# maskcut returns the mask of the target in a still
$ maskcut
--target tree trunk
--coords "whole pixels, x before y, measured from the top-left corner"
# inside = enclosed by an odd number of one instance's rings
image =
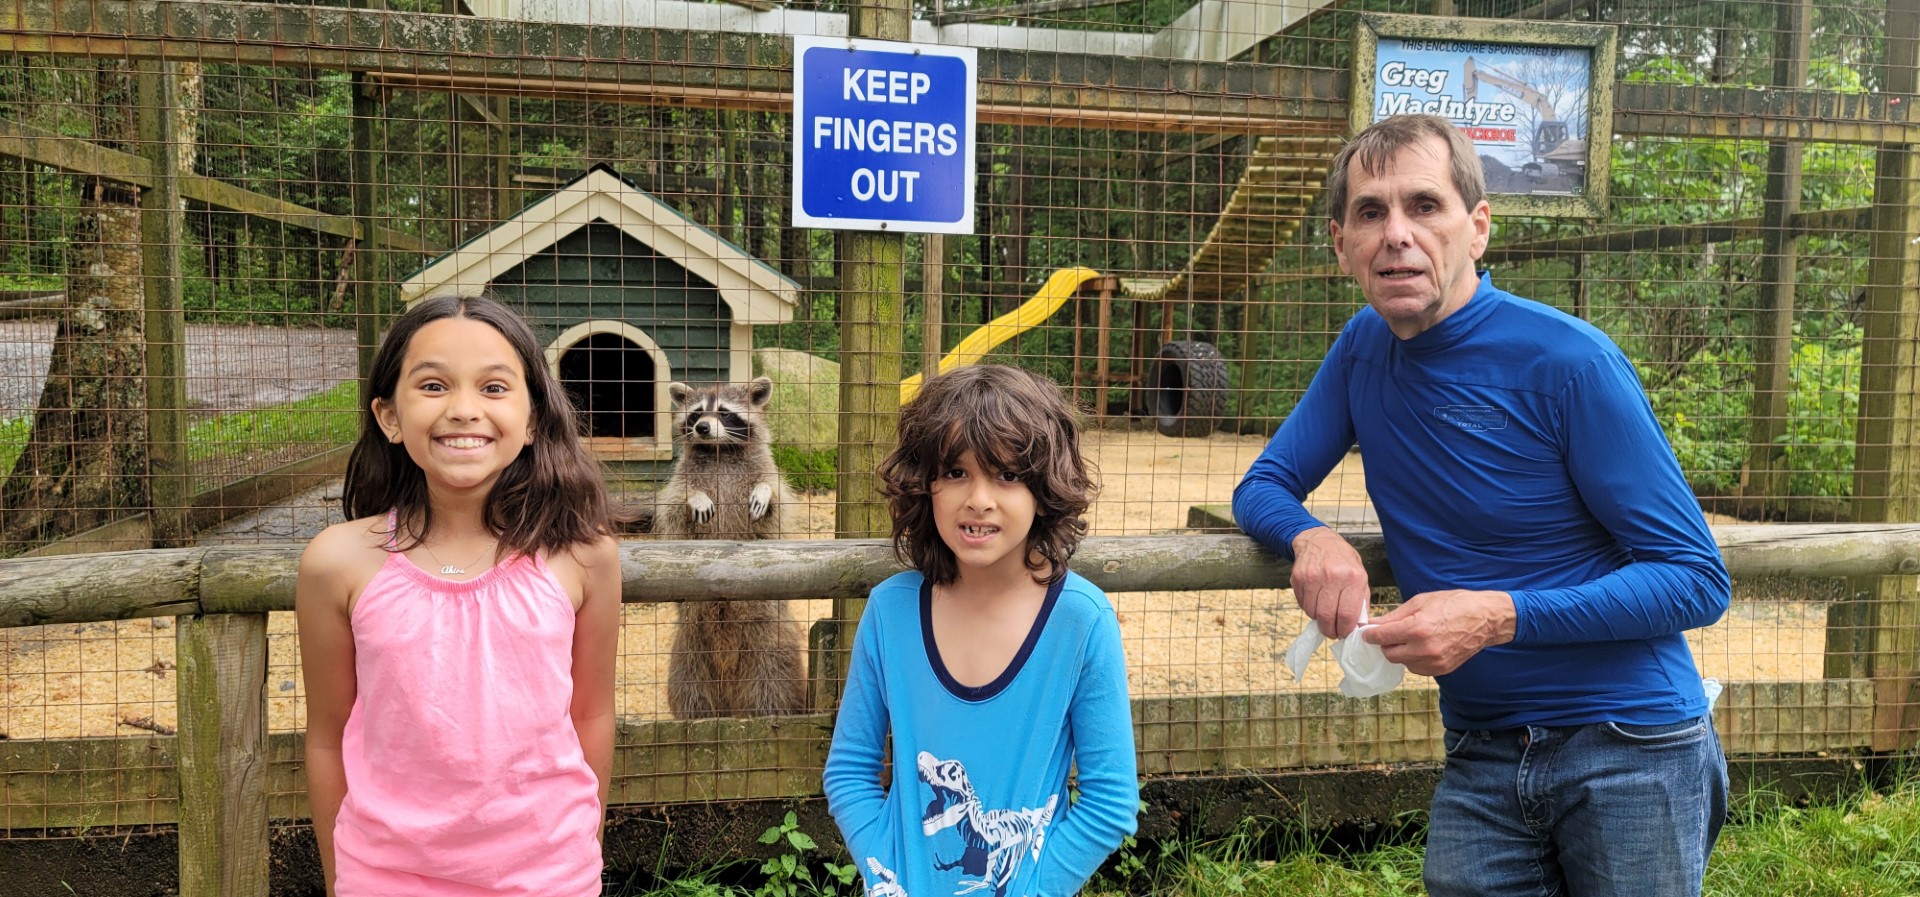
[[[84,185],[67,282],[67,303],[56,335],[48,378],[35,412],[31,437],[0,493],[0,542],[11,551],[76,533],[149,508],[147,452],[141,225],[135,189],[127,185],[91,177]],[[101,114],[96,127],[97,140],[120,149],[131,146],[131,80],[121,66],[103,67],[96,78]]]

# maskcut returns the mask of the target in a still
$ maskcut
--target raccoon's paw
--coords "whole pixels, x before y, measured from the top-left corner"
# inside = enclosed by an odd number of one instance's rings
[[[694,523],[703,524],[710,522],[713,518],[715,507],[713,499],[702,491],[696,490],[689,493],[687,503]]]
[[[770,507],[773,491],[772,485],[765,483],[760,483],[750,492],[748,507],[751,520],[758,521],[768,513]]]

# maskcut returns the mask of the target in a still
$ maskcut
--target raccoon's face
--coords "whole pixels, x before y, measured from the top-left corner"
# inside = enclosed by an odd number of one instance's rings
[[[717,446],[740,445],[762,440],[763,412],[771,392],[772,382],[762,376],[747,384],[704,384],[696,387],[676,382],[668,386],[674,414],[675,438],[684,444]]]

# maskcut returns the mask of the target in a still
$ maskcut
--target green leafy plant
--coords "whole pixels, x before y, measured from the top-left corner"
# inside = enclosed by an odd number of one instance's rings
[[[770,845],[785,843],[789,850],[762,862],[760,869],[767,881],[754,893],[755,897],[800,897],[804,895],[831,895],[841,893],[841,888],[853,885],[857,878],[857,869],[851,864],[824,863],[827,881],[816,881],[806,862],[804,854],[817,848],[817,843],[799,827],[796,812],[788,811],[780,824],[768,828],[758,839],[760,843]]]

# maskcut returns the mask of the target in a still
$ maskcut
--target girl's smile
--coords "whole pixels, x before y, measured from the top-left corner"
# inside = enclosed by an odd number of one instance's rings
[[[510,343],[489,324],[473,319],[447,318],[424,325],[409,342],[392,401],[374,400],[373,411],[389,441],[405,444],[410,457],[425,472],[431,489],[454,492],[488,489],[532,440],[530,395],[518,357]]]

